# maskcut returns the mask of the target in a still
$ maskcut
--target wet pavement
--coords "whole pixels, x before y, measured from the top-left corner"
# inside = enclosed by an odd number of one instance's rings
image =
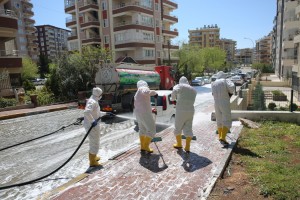
[[[155,152],[150,155],[141,155],[139,145],[134,146],[123,153],[118,155],[103,164],[103,168],[97,169],[91,173],[84,173],[74,178],[69,182],[55,189],[40,195],[38,199],[206,199],[217,179],[221,175],[239,136],[242,126],[239,122],[234,122],[230,132],[226,137],[230,144],[228,148],[224,148],[219,142],[215,133],[216,127],[216,122],[211,121],[211,114],[214,109],[212,103],[208,106],[196,108],[193,127],[194,134],[198,139],[192,141],[190,155],[181,150],[177,150],[172,147],[175,140],[173,133],[174,127],[172,126],[156,134],[162,137],[162,142],[150,143]],[[14,111],[10,111],[0,112],[0,119],[8,119],[20,116],[32,115],[36,113],[50,112],[56,110],[68,109],[76,106],[76,104],[66,104],[46,107],[40,107],[32,109],[25,109]],[[185,145],[184,139],[182,144]]]
[[[197,109],[194,119],[193,130],[197,140],[193,140],[191,144],[191,152],[188,154],[181,150],[176,150],[172,146],[175,141],[173,133],[174,128],[172,126],[156,134],[162,137],[162,141],[150,144],[154,151],[153,155],[141,155],[140,150],[138,145],[117,156],[105,163],[101,169],[97,169],[93,172],[89,174],[85,173],[80,175],[69,182],[54,190],[45,193],[38,199],[144,199],[206,199],[217,179],[221,175],[239,136],[242,126],[239,122],[233,122],[233,126],[227,138],[230,144],[228,148],[224,148],[219,142],[215,133],[216,127],[216,123],[210,120],[213,105],[201,109]],[[182,144],[185,145],[185,140]]]

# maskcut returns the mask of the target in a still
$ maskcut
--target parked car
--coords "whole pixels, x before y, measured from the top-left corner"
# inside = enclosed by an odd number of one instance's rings
[[[211,78],[209,76],[205,76],[203,77],[204,79],[204,83],[206,84],[210,84],[211,82]]]
[[[153,112],[155,108],[157,113],[155,117],[157,122],[168,123],[174,123],[175,119],[176,106],[176,102],[175,101],[171,101],[171,96],[172,90],[156,90],[156,91],[158,95],[156,103],[156,107],[155,104],[155,99],[152,95],[151,100],[151,104]]]
[[[229,79],[236,85],[243,85],[244,81],[245,82],[243,78],[241,76],[237,75],[235,76],[233,76]]]
[[[34,85],[44,85],[46,83],[46,79],[38,78],[34,78],[36,79],[31,80]]]
[[[204,79],[203,77],[195,77],[194,81],[193,79],[191,85],[200,86],[204,85],[205,84]]]
[[[217,78],[217,75],[215,74],[211,76],[213,77],[210,78],[210,82],[214,82]]]

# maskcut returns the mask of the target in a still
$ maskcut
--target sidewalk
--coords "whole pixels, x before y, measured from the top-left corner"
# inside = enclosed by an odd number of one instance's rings
[[[189,155],[182,151],[178,151],[172,147],[175,140],[173,133],[174,128],[170,127],[156,134],[162,137],[162,142],[150,143],[155,152],[149,156],[142,156],[140,153],[140,147],[137,146],[118,156],[104,164],[103,168],[91,174],[82,174],[71,181],[56,189],[42,195],[39,199],[54,199],[58,200],[71,199],[99,199],[103,200],[120,199],[132,200],[141,199],[171,199],[206,199],[211,191],[218,177],[222,174],[233,148],[242,129],[242,125],[238,122],[234,122],[230,132],[226,137],[230,144],[228,148],[224,148],[219,142],[215,133],[216,127],[216,122],[210,120],[213,105],[195,114],[193,130],[197,140],[193,140],[191,144],[191,152]],[[184,139],[182,144],[185,145]]]
[[[21,109],[15,110],[4,111],[0,112],[0,120],[10,119],[20,117],[43,113],[50,112],[67,109],[73,108],[77,108],[78,105],[77,102],[71,102],[73,103],[57,104],[58,105],[43,106],[32,108]]]

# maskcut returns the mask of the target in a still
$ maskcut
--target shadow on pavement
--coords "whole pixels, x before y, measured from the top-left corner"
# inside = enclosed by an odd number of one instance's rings
[[[85,173],[91,174],[104,168],[101,164],[100,166],[94,167],[89,167],[86,171]]]
[[[161,156],[156,154],[142,153],[141,152],[141,156],[139,161],[140,165],[149,170],[156,173],[159,172],[160,172],[168,168],[168,166],[167,166],[164,161],[161,167],[159,161]]]
[[[205,157],[200,156],[192,152],[187,153],[182,149],[178,149],[177,154],[181,156],[183,160],[183,161],[182,165],[185,170],[185,171],[189,172],[193,172],[197,170],[207,166],[213,162]]]

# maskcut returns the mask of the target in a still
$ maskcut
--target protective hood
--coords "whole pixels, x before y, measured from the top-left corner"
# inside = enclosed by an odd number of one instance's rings
[[[184,76],[182,76],[179,80],[179,84],[189,84],[188,79]]]
[[[94,97],[95,98],[98,100],[100,100],[102,96],[101,96],[103,92],[102,91],[99,87],[94,87],[96,88],[93,88],[92,94]]]
[[[224,78],[224,72],[223,71],[219,71],[216,76],[217,80],[218,79]]]
[[[137,88],[144,87],[148,87],[148,86],[147,82],[146,82],[142,80],[141,80],[137,82]]]

